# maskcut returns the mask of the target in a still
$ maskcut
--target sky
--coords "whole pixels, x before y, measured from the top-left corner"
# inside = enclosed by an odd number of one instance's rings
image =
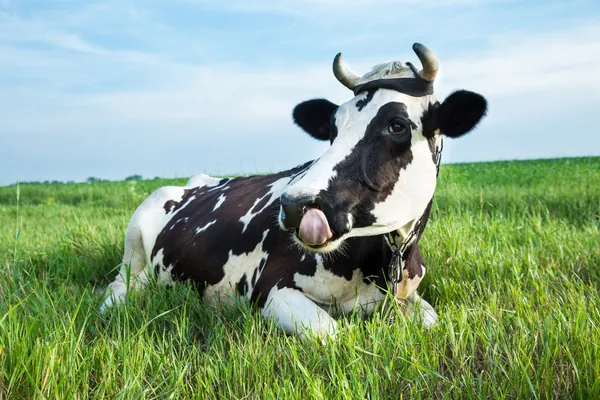
[[[351,99],[352,93],[335,80],[330,67],[334,56],[341,51],[353,71],[365,74],[373,65],[394,60],[419,63],[411,48],[413,42],[421,42],[436,52],[442,62],[435,89],[440,100],[458,88],[476,91],[487,97],[490,111],[477,130],[463,138],[445,141],[443,162],[460,162],[600,155],[600,134],[596,130],[600,105],[600,2],[596,0],[315,0],[173,0],[169,1],[141,0],[0,0],[0,186],[20,181],[66,180],[83,181],[90,177],[118,180],[137,173],[145,177],[188,177],[197,173],[222,174],[275,172],[321,156],[328,144],[314,141],[293,124],[290,114],[295,104],[311,98],[324,97],[339,104]]]

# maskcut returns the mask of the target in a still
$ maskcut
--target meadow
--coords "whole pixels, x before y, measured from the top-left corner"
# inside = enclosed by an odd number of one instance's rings
[[[126,305],[99,315],[102,290],[112,281],[121,260],[125,227],[134,209],[152,190],[163,185],[184,183],[187,179],[57,184],[25,184],[0,188],[0,399],[168,399],[214,399],[513,398],[600,398],[600,157],[442,165],[432,216],[421,245],[429,270],[419,292],[440,313],[439,325],[429,331],[399,317],[391,327],[380,314],[364,320],[351,316],[338,319],[342,331],[334,343],[306,342],[280,333],[244,302],[225,308],[208,308],[190,285],[182,284],[169,289],[157,286],[133,295]]]

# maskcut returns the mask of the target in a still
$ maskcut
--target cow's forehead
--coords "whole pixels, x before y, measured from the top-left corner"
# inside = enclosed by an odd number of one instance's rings
[[[435,102],[434,95],[429,95],[418,97],[411,96],[394,90],[386,89],[377,89],[377,90],[365,92],[359,94],[339,107],[335,114],[335,123],[340,134],[340,129],[350,128],[356,125],[362,125],[366,124],[377,115],[378,111],[386,104],[393,102],[403,104],[406,108],[406,112],[410,118],[414,118],[418,121],[428,108],[430,104]]]

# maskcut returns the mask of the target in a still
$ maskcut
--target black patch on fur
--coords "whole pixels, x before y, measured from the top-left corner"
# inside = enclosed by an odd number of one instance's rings
[[[256,283],[256,280],[258,275],[259,268],[255,268],[251,279],[251,284],[253,287]],[[261,265],[264,265],[264,261],[267,261],[264,259],[261,260]]]
[[[365,98],[358,101],[357,100],[356,106],[359,112],[361,112],[364,107],[372,100],[376,91],[377,90],[370,90],[366,92],[366,96]]]
[[[436,140],[435,136],[433,137],[429,137],[425,138],[427,139],[428,146],[431,152],[432,158],[433,163],[437,165],[437,157]]]
[[[433,103],[435,104],[430,103],[428,108],[425,112],[421,118],[422,126],[422,131],[423,135],[427,140],[429,148],[432,154],[432,160],[434,164],[437,164],[437,159],[436,138],[435,133],[437,126],[436,112],[440,105],[440,102]]]
[[[237,291],[240,296],[244,296],[247,294],[248,290],[248,286],[246,274],[244,274],[240,280],[236,285]]]
[[[435,132],[438,128],[437,117],[436,113],[440,106],[439,102],[434,103],[430,103],[428,109],[424,113],[421,118],[422,126],[422,134],[427,138],[431,138],[435,136]]]
[[[421,97],[433,94],[434,91],[432,82],[427,81],[419,77],[413,78],[403,78],[379,79],[367,82],[356,86],[353,90],[354,94],[357,95],[362,92],[380,89],[389,89],[415,97]]]
[[[335,122],[336,120],[335,116],[335,112],[331,115],[330,122],[330,143],[332,144],[337,136],[338,135],[338,131],[337,126]]]
[[[325,99],[313,99],[298,104],[294,109],[292,115],[295,123],[312,137],[319,140],[330,140],[330,120],[333,113],[337,110],[338,106]]]
[[[424,276],[424,272],[422,266],[424,265],[424,261],[421,255],[419,247],[416,244],[407,249],[404,267],[405,270],[407,270],[409,279],[413,279],[417,276],[422,277]]]
[[[163,207],[165,211],[167,214],[173,211],[176,206],[179,203],[173,200],[170,200],[166,202],[165,203]]]
[[[375,221],[375,217],[371,213],[376,204],[385,200],[391,193],[401,171],[412,162],[413,156],[410,147],[410,137],[405,138],[401,141],[389,134],[385,134],[385,130],[393,119],[405,119],[409,126],[415,125],[408,117],[407,108],[403,103],[391,102],[382,106],[366,128],[365,134],[344,160],[334,167],[337,176],[330,181],[328,187],[320,192],[318,196],[322,201],[324,211],[333,234],[333,239],[338,238],[348,231],[346,216],[351,212],[353,219],[353,227],[364,227],[372,225]]]
[[[408,247],[402,257],[405,261],[404,268],[408,273],[408,278],[412,280],[415,276],[424,277],[424,272],[422,267],[425,263],[421,255],[418,244],[423,234],[429,219],[433,201],[433,198],[428,204],[420,220],[420,225],[417,227],[416,238],[414,242]]]

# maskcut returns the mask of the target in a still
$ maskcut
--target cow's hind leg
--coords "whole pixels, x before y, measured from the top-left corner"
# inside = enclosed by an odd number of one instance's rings
[[[105,294],[106,298],[100,310],[102,312],[116,304],[124,301],[129,291],[144,287],[148,282],[149,275],[143,243],[141,230],[134,217],[130,223],[126,231],[124,254],[120,270],[114,281],[109,285]]]
[[[273,288],[271,291],[261,312],[266,319],[273,319],[277,327],[283,330],[289,334],[297,334],[303,339],[309,338],[311,334],[315,334],[323,340],[327,337],[334,338],[337,327],[336,321],[324,310],[298,290],[290,288]]]

